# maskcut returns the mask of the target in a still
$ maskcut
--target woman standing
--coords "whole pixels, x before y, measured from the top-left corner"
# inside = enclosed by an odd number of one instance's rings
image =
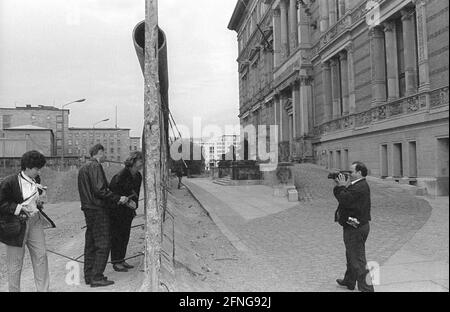
[[[7,177],[0,185],[0,242],[7,245],[6,251],[7,257],[8,281],[10,292],[19,292],[21,276],[26,245],[30,253],[34,274],[36,289],[40,292],[45,292],[49,291],[49,272],[44,230],[44,223],[50,224],[54,227],[53,223],[43,212],[43,200],[46,188],[40,185],[40,170],[46,163],[45,157],[40,153],[36,151],[30,151],[23,155],[21,161],[21,172]]]
[[[129,241],[131,226],[133,220],[136,215],[135,211],[138,207],[139,197],[142,180],[142,176],[139,171],[143,168],[143,156],[142,152],[132,152],[125,162],[125,168],[112,178],[110,185],[110,190],[117,195],[121,196],[125,196],[130,199],[128,203],[114,207],[111,212],[111,260],[114,270],[120,272],[126,272],[133,267],[124,260],[126,255],[127,246]]]

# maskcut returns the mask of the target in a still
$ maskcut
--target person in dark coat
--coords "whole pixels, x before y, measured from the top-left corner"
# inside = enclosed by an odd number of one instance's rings
[[[114,194],[109,188],[108,183],[102,165],[106,158],[104,154],[104,147],[98,144],[90,149],[91,161],[79,169],[78,180],[78,187],[81,203],[81,208],[84,213],[87,227],[85,238],[84,272],[85,282],[93,287],[102,287],[114,284],[114,282],[107,279],[103,274],[106,267],[110,251],[110,213],[114,206],[110,203],[124,203],[128,201],[127,197]]]
[[[25,244],[28,248],[32,263],[37,291],[41,292],[45,292],[49,291],[49,272],[44,230],[45,224],[51,224],[54,228],[54,224],[43,211],[43,200],[46,188],[40,185],[40,171],[46,162],[44,155],[37,151],[30,151],[23,155],[21,161],[21,172],[7,177],[0,183],[0,241],[6,245],[8,280],[9,292],[20,292],[20,282],[25,252]]]
[[[183,167],[180,165],[179,164],[176,168],[175,172],[178,179],[178,189],[181,189],[182,183],[183,171]]]
[[[339,203],[338,208],[335,214],[335,221],[339,223],[343,228],[344,243],[346,250],[347,270],[343,279],[338,279],[336,283],[351,290],[355,290],[356,282],[358,285],[358,289],[363,292],[373,292],[374,290],[367,264],[365,246],[370,230],[371,212],[371,198],[370,189],[366,179],[368,172],[367,167],[361,162],[355,162],[351,167],[352,174],[348,180],[342,173],[336,180],[336,186],[334,189],[334,194]]]
[[[126,252],[130,236],[130,232],[133,219],[136,215],[136,210],[138,207],[141,184],[142,184],[142,176],[139,171],[143,168],[144,161],[142,152],[137,151],[130,154],[125,163],[125,168],[111,179],[110,188],[113,193],[119,196],[125,196],[130,199],[127,203],[118,205],[112,212],[111,217],[111,260],[114,270],[120,272],[126,272],[134,267],[125,261]]]

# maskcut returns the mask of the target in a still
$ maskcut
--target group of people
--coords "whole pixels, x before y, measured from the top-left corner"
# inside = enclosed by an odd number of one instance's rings
[[[81,208],[85,216],[86,224],[84,259],[84,282],[92,287],[102,287],[112,285],[114,281],[109,280],[103,275],[110,255],[114,271],[125,272],[134,267],[125,261],[126,252],[129,239],[132,221],[136,215],[142,179],[141,171],[144,161],[142,153],[137,151],[132,153],[125,162],[125,168],[112,178],[111,183],[108,183],[102,164],[106,159],[104,147],[99,144],[90,149],[91,160],[79,170],[78,179],[78,188],[81,204]]]
[[[126,272],[134,267],[125,261],[126,253],[130,235],[131,225],[139,205],[139,198],[142,179],[141,170],[144,162],[143,155],[140,151],[132,152],[125,162],[125,167],[108,182],[102,164],[106,159],[103,145],[97,144],[90,149],[91,160],[79,170],[78,179],[78,188],[82,209],[86,222],[84,258],[84,282],[92,287],[102,287],[115,284],[103,275],[110,255],[113,269],[119,272]],[[31,151],[24,154],[21,159],[21,169],[20,173],[8,176],[0,183],[0,241],[6,245],[6,258],[9,292],[19,292],[25,249],[27,245],[32,263],[36,288],[38,292],[49,292],[49,270],[44,231],[45,227],[55,227],[54,223],[43,211],[44,199],[46,195],[46,187],[40,184],[40,172],[47,162],[43,154],[37,151]]]
[[[92,287],[102,287],[115,284],[103,275],[110,255],[114,271],[125,272],[134,267],[125,261],[131,226],[138,205],[142,178],[141,171],[144,161],[142,152],[132,152],[125,162],[125,168],[113,177],[109,184],[102,165],[106,159],[103,145],[97,144],[90,149],[91,160],[78,171],[78,189],[86,224],[84,259],[84,282]],[[0,183],[0,241],[6,245],[9,291],[14,292],[20,291],[20,281],[26,245],[29,250],[33,267],[36,289],[43,292],[49,290],[49,273],[44,231],[45,226],[54,227],[54,223],[43,211],[43,199],[46,193],[46,188],[40,184],[40,171],[46,163],[45,157],[35,150],[24,154],[21,160],[21,172],[7,177]],[[370,189],[366,179],[369,170],[362,162],[354,162],[351,168],[351,173],[348,177],[340,173],[335,182],[334,194],[339,204],[335,214],[335,219],[343,228],[343,234],[346,251],[347,269],[343,279],[337,279],[337,284],[353,291],[357,285],[360,291],[374,292],[366,260],[365,244],[370,231],[371,211]],[[180,188],[182,173],[177,174]]]

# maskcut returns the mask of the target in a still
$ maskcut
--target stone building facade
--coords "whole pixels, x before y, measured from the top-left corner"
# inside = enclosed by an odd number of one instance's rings
[[[130,137],[130,152],[135,151],[140,151],[142,150],[141,145],[141,138],[139,137]]]
[[[448,160],[449,133],[448,126],[448,42],[448,1],[430,0],[239,0],[228,27],[237,32],[239,45],[240,118],[242,125],[278,124],[279,157],[281,161],[310,161],[331,169],[347,169],[352,161],[361,160],[367,163],[372,175],[401,182],[426,186],[431,194],[448,194],[449,165]]]
[[[67,144],[68,148],[67,153],[68,156],[90,157],[89,152],[90,148],[96,144],[101,144],[104,146],[107,159],[113,161],[122,162],[130,155],[130,129],[114,128],[69,128],[67,139]]]
[[[62,153],[63,132],[67,138],[69,119],[69,110],[63,110],[50,106],[45,106],[41,105],[34,107],[30,105],[26,105],[25,107],[7,108],[0,108],[0,132],[11,127],[18,127],[28,125],[51,129],[54,135],[52,144],[55,148],[54,154],[51,156],[60,156]],[[67,143],[66,146],[66,154],[67,152]]]

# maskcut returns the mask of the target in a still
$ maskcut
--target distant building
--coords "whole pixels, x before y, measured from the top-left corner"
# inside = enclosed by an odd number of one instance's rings
[[[69,121],[69,110],[62,110],[52,106],[46,106],[40,105],[36,107],[32,107],[31,105],[26,105],[25,107],[7,108],[0,108],[0,133],[4,130],[13,127],[27,126],[29,125],[52,130],[53,134],[52,143],[55,149],[53,153],[59,157],[62,153],[62,139],[63,131],[67,137]],[[66,146],[66,153],[67,151],[67,143]]]
[[[141,145],[141,138],[139,137],[130,137],[130,145],[129,150],[130,152],[135,151],[140,151],[142,150]]]
[[[237,152],[238,153],[240,142],[240,135],[224,135],[218,138],[214,139],[207,142],[202,142],[201,144],[203,152],[205,159],[205,163],[207,168],[217,166],[218,162],[224,158],[231,158],[233,152],[232,149],[233,147],[236,154],[237,160],[238,158]],[[224,156],[228,154],[228,157]],[[233,160],[232,158],[228,160]]]
[[[66,139],[68,148],[67,151],[67,155],[70,156],[90,157],[89,153],[89,149],[96,144],[103,144],[108,160],[122,162],[129,156],[130,142],[130,136],[129,138],[130,129],[114,128],[70,128]]]
[[[404,183],[427,187],[430,194],[448,194],[449,160],[449,2],[430,0],[386,0],[380,1],[348,0],[238,0],[228,28],[237,32],[239,55],[240,120],[242,126],[278,125],[279,161],[314,162],[330,169],[347,169],[352,161],[361,160],[367,163],[372,175]],[[367,10],[370,2],[374,9]]]
[[[32,150],[37,150],[47,157],[51,157],[55,155],[55,151],[53,143],[54,139],[53,130],[30,125],[24,125],[26,126],[13,127],[3,130],[0,136],[0,157],[21,157],[26,152]]]

